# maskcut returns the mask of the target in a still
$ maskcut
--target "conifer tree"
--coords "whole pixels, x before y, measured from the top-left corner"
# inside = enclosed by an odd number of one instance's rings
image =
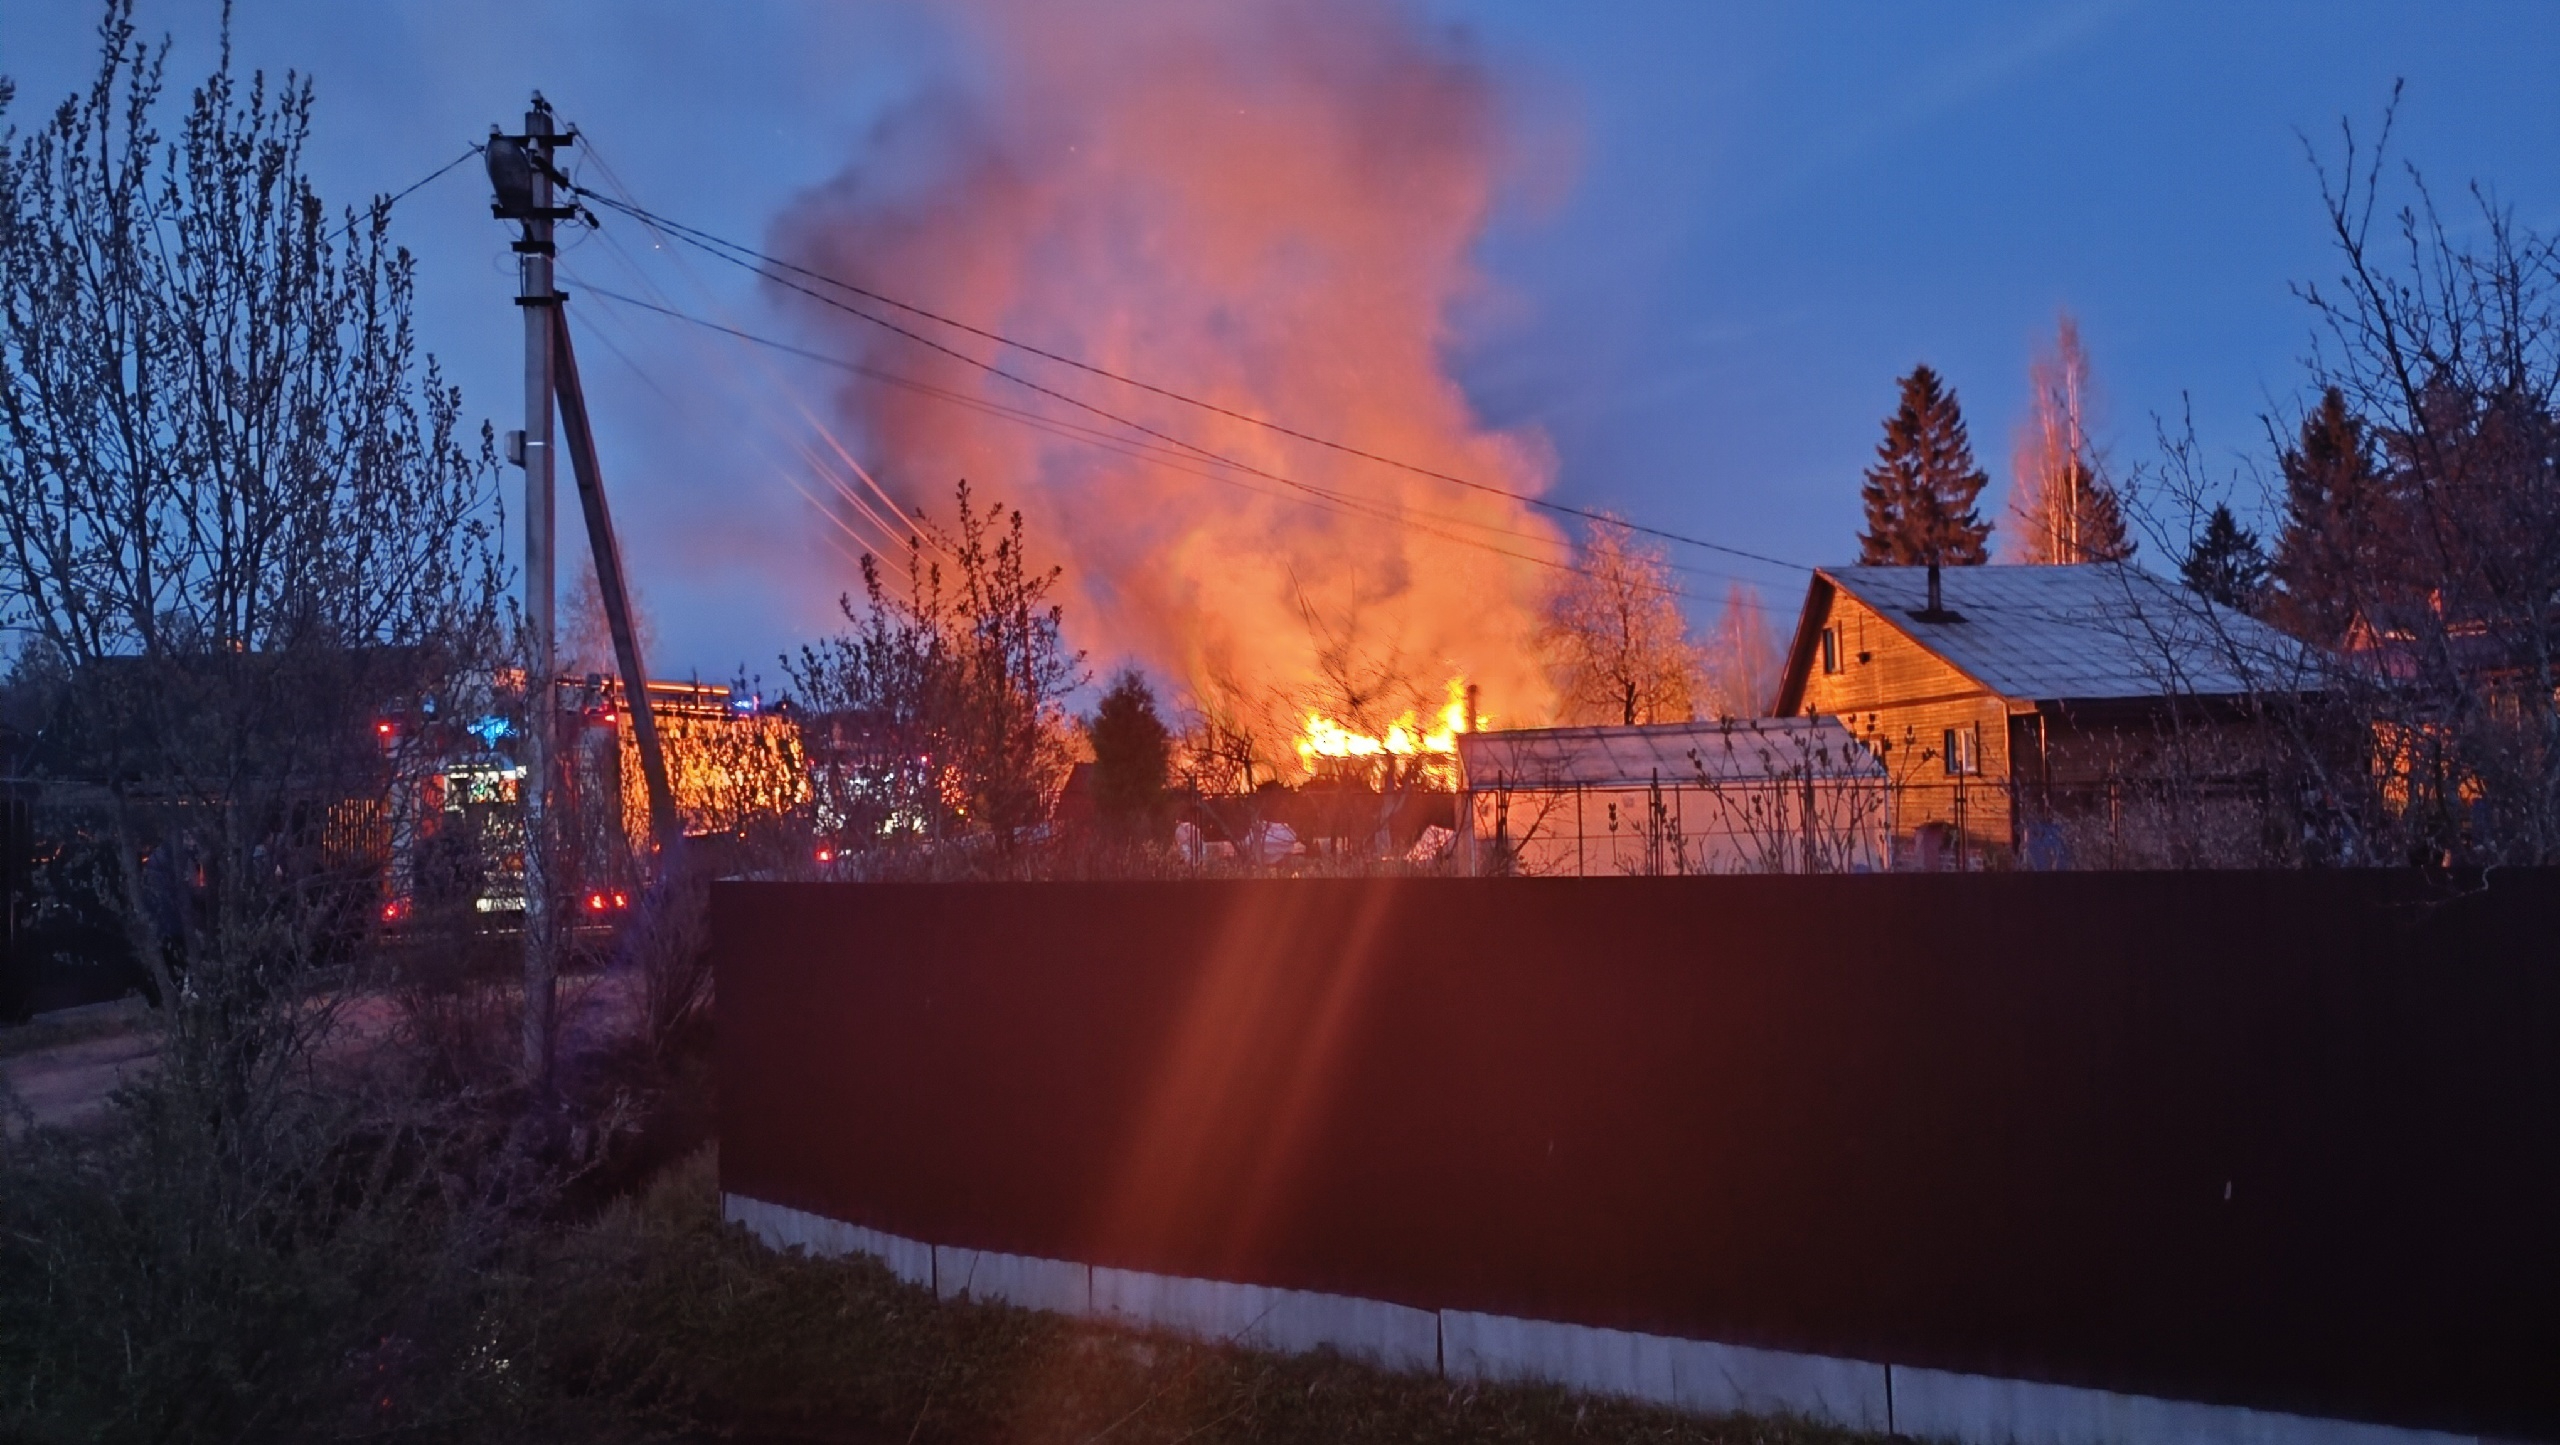
[[[2365,421],[2349,408],[2340,389],[2332,385],[2302,423],[2296,445],[2282,452],[2278,461],[2285,481],[2285,519],[2271,570],[2280,592],[2274,607],[2281,624],[2314,641],[2333,642],[2343,635],[2358,608],[2372,605],[2389,584],[2397,508]]]
[[[2216,505],[2202,534],[2198,537],[2180,568],[2187,587],[2220,605],[2252,613],[2263,600],[2269,566],[2257,534],[2240,526],[2227,505]]]
[[[1149,837],[1163,820],[1169,801],[1167,786],[1172,764],[1172,735],[1159,713],[1154,693],[1142,674],[1133,669],[1118,674],[1085,727],[1095,756],[1095,809],[1107,827]]]
[[[1861,562],[1868,565],[1980,564],[1988,560],[1987,543],[1992,527],[1974,509],[1987,477],[1975,460],[1956,396],[1925,363],[1900,380],[1901,403],[1885,424],[1885,435],[1862,488],[1867,527],[1861,535]]]

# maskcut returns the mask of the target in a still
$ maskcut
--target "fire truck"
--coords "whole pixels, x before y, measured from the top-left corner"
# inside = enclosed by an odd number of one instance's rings
[[[417,748],[424,765],[396,770],[383,916],[394,924],[426,911],[463,911],[511,927],[525,908],[523,731],[517,719],[502,713],[467,719],[387,718],[377,725],[387,748]],[[653,850],[647,806],[624,688],[615,677],[560,678],[551,690],[560,771],[552,796],[554,873],[572,926],[609,927],[627,913],[645,883]],[[698,839],[736,832],[757,815],[786,813],[806,803],[808,788],[792,718],[743,688],[695,682],[653,681],[646,684],[685,833]]]

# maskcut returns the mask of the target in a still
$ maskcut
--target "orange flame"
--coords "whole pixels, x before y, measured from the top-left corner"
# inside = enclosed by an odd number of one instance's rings
[[[1367,734],[1312,709],[1294,745],[1302,767],[1310,776],[1350,777],[1381,786],[1401,779],[1437,789],[1455,787],[1457,736],[1470,730],[1466,681],[1459,676],[1448,683],[1448,702],[1434,715],[1435,727],[1420,722],[1417,710],[1409,709],[1389,724],[1382,734]]]

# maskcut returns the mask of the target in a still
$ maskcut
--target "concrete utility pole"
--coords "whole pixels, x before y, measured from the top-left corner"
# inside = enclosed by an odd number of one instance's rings
[[[553,873],[553,789],[557,773],[554,532],[554,312],[561,301],[554,287],[554,222],[573,211],[555,206],[553,151],[574,139],[556,135],[549,105],[537,92],[525,117],[522,135],[491,134],[486,157],[496,196],[492,214],[522,223],[522,236],[513,246],[519,257],[525,348],[525,425],[515,454],[525,473],[526,743],[522,784],[523,820],[524,1066],[534,1088],[546,1092],[551,1084],[555,1025],[558,885]]]
[[[521,135],[491,134],[486,157],[495,195],[493,215],[522,223],[519,297],[525,328],[525,429],[510,438],[510,458],[525,468],[527,711],[523,813],[524,1062],[529,1082],[547,1092],[553,1069],[557,952],[563,879],[556,871],[553,788],[561,781],[556,732],[554,403],[564,419],[586,527],[641,765],[661,869],[670,866],[683,836],[648,692],[626,581],[565,313],[565,296],[553,283],[555,223],[580,214],[575,206],[555,206],[555,148],[575,144],[575,133],[557,134],[549,106],[537,92]]]

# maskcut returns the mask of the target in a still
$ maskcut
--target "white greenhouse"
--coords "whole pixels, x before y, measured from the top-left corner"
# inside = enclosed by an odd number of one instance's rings
[[[1889,865],[1890,792],[1883,764],[1834,719],[1797,717],[1708,721],[1656,726],[1555,728],[1461,734],[1457,740],[1461,771],[1459,856],[1467,873],[1578,876],[1881,871]]]

